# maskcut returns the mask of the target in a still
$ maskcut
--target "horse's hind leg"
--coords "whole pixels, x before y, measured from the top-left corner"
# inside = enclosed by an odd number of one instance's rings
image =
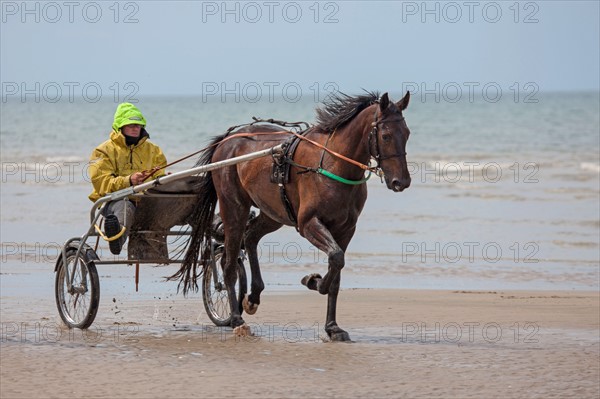
[[[280,228],[282,224],[274,221],[261,211],[258,217],[252,220],[248,226],[245,237],[245,248],[249,260],[251,272],[251,291],[249,296],[245,298],[243,303],[244,311],[251,315],[255,313],[260,303],[260,295],[264,288],[264,283],[262,279],[257,253],[257,247],[260,240],[266,235]]]
[[[236,283],[238,276],[238,258],[250,208],[250,205],[244,206],[240,206],[240,202],[229,201],[228,199],[222,200],[220,197],[219,202],[220,213],[223,223],[225,238],[225,255],[222,259],[224,281],[227,289],[232,318],[231,323],[232,329],[245,324],[241,316],[240,309],[235,288]]]

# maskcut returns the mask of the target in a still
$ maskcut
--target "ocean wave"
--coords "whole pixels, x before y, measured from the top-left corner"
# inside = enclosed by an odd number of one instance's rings
[[[562,226],[566,226],[577,225],[582,227],[595,228],[595,229],[600,228],[600,220],[572,220],[568,219],[570,220],[555,220],[547,222],[551,225]],[[540,221],[536,221],[534,222],[538,222]],[[540,222],[543,223],[545,222]]]
[[[600,164],[592,162],[583,162],[581,163],[580,164],[580,169],[586,171],[594,172],[596,173],[600,173]]]
[[[582,198],[597,197],[598,195],[598,191],[596,188],[580,187],[575,187],[572,186],[568,187],[557,187],[547,188],[543,190],[545,193],[554,194],[566,194],[570,195],[584,197]]]
[[[588,248],[596,248],[600,245],[596,242],[586,241],[571,241],[557,240],[553,240],[552,243],[559,246],[564,247]]]
[[[63,164],[66,163],[74,163],[76,162],[83,163],[87,162],[88,158],[78,155],[62,155],[58,156],[47,156],[45,159],[46,162]]]
[[[487,193],[483,193],[463,192],[465,193],[451,194],[447,194],[448,197],[456,198],[467,197],[483,199],[490,200],[498,200],[515,201],[519,202],[528,200],[525,197],[514,194],[501,194]]]

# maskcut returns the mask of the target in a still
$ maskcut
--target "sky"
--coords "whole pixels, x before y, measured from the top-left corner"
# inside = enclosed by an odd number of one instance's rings
[[[43,2],[1,1],[0,59],[3,102],[29,92],[42,92],[44,96],[93,95],[98,88],[107,94],[220,96],[242,94],[247,97],[278,95],[293,96],[300,89],[304,94],[337,90],[353,93],[362,89],[385,91],[461,89],[465,91],[497,86],[505,90],[538,91],[599,90],[600,68],[600,10],[598,1],[458,1],[454,2],[390,1],[269,1],[244,2],[202,1],[67,1]]]

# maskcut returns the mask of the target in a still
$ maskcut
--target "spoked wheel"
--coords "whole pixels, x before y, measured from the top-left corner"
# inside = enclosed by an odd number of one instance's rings
[[[77,328],[84,329],[90,326],[94,320],[98,309],[100,294],[99,279],[96,267],[93,262],[86,263],[86,259],[84,254],[81,252],[76,266],[75,261],[76,249],[69,249],[66,254],[66,259],[62,259],[56,272],[55,285],[55,294],[58,311],[65,324],[70,328]],[[71,290],[69,290],[66,270],[68,267],[69,275],[72,279],[72,285]]]
[[[229,326],[231,323],[231,313],[228,292],[224,283],[223,272],[221,265],[221,259],[223,255],[223,247],[221,246],[214,251],[210,264],[205,267],[203,273],[203,290],[202,294],[205,309],[207,314],[213,323],[218,326]],[[247,290],[247,280],[244,265],[242,260],[238,257],[238,285],[237,289],[240,314],[243,309],[241,304]]]

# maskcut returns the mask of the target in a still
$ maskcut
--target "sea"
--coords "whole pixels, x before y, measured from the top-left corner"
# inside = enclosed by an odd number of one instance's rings
[[[411,133],[407,148],[412,185],[402,193],[393,193],[375,176],[368,183],[369,197],[346,255],[346,265],[342,273],[342,289],[365,288],[381,289],[392,288],[468,290],[599,290],[600,282],[600,95],[593,92],[536,93],[535,98],[506,96],[497,101],[463,98],[455,102],[437,98],[414,96],[404,114]],[[91,183],[87,175],[87,162],[94,147],[108,138],[117,102],[105,98],[95,103],[79,97],[50,103],[44,99],[7,99],[0,104],[0,154],[2,169],[0,196],[1,286],[2,296],[32,295],[52,299],[54,286],[53,268],[60,248],[67,239],[83,235],[89,225]],[[212,136],[225,132],[229,126],[250,122],[255,117],[315,123],[315,110],[325,98],[302,98],[296,101],[276,97],[253,102],[235,98],[169,97],[137,97],[136,104],[146,117],[151,138],[172,161],[204,147]],[[267,291],[303,290],[299,280],[308,273],[325,273],[328,259],[291,228],[286,227],[263,238],[258,249]],[[177,266],[156,266],[142,266],[139,295],[176,294],[177,285],[162,278],[173,273]],[[134,291],[133,267],[99,265],[101,290],[112,295]],[[171,173],[191,167],[195,161],[195,157],[170,168]],[[97,251],[103,260],[114,258],[103,243]],[[399,101],[401,93],[392,93],[392,97]]]

